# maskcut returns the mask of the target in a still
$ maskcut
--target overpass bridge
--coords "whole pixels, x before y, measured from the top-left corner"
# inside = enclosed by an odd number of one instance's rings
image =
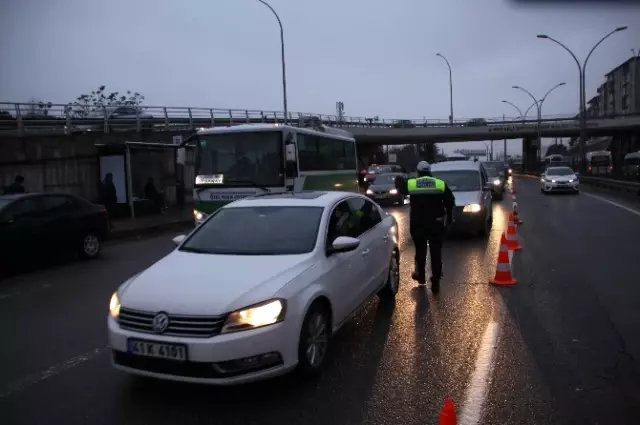
[[[95,112],[95,107],[80,109],[61,104],[46,104],[0,103],[0,136],[56,136],[90,132],[97,133],[132,132],[190,132],[202,127],[232,125],[250,123],[282,123],[286,120],[283,112],[208,108],[135,106],[125,106],[109,109],[110,114],[88,117],[90,112]],[[575,115],[545,116],[541,121],[516,118],[490,118],[484,120],[484,125],[474,125],[467,119],[456,119],[452,121],[441,119],[423,119],[419,120],[397,119],[378,119],[362,117],[340,117],[333,115],[291,112],[288,117],[291,124],[299,125],[311,118],[330,126],[342,128],[351,132],[359,143],[384,144],[404,144],[414,142],[436,141],[440,143],[457,141],[493,140],[537,137],[538,130],[543,137],[564,137],[579,135],[579,121]],[[589,119],[586,125],[591,136],[610,135],[614,133],[640,130],[640,115],[628,115],[620,117]]]

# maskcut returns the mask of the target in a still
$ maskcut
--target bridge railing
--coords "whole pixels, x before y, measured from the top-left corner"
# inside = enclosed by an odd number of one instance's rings
[[[250,110],[191,107],[147,106],[122,106],[130,108],[128,115],[114,114],[116,107],[97,107],[90,105],[79,107],[66,104],[22,103],[0,103],[0,134],[15,133],[22,136],[26,133],[53,132],[68,134],[88,131],[109,133],[115,131],[174,131],[194,130],[204,127],[250,123],[285,123],[284,113],[280,111]],[[289,122],[293,125],[298,125],[312,117],[327,125],[338,127],[370,127],[393,128],[482,126],[500,124],[537,124],[537,119],[523,120],[517,117],[503,118],[489,118],[479,123],[470,119],[456,118],[452,123],[447,119],[381,119],[366,117],[339,116],[304,112],[289,112]],[[543,122],[575,120],[574,113],[565,115],[543,116]]]

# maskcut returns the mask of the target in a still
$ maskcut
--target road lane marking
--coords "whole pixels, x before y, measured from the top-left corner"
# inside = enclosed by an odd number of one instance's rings
[[[582,195],[584,195],[597,199],[601,201],[612,205],[622,209],[635,215],[640,216],[640,211],[618,203],[614,201],[608,199],[591,193],[582,192]]]
[[[69,359],[59,364],[50,367],[40,372],[28,376],[15,382],[0,388],[0,399],[2,399],[23,390],[47,379],[58,375],[63,372],[81,364],[105,352],[107,347],[97,348]]]
[[[484,332],[471,379],[466,391],[460,417],[459,425],[475,425],[479,424],[488,393],[491,376],[493,369],[499,331],[498,321],[491,321]]]

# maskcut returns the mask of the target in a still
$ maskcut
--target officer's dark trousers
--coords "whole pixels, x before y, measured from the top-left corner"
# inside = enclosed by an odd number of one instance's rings
[[[420,275],[425,274],[426,264],[427,250],[430,250],[431,265],[432,277],[439,279],[442,275],[442,248],[444,233],[443,223],[437,222],[411,229],[410,233],[415,245],[415,260],[416,272]]]

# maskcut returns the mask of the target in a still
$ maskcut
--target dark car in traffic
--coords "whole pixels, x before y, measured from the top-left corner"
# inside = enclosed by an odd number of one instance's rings
[[[501,176],[498,170],[494,168],[485,166],[484,168],[488,178],[488,182],[491,186],[492,198],[495,200],[502,200],[504,195],[505,189],[505,180],[504,176]]]
[[[379,204],[395,204],[404,205],[404,201],[405,197],[399,193],[395,186],[395,181],[397,177],[407,178],[406,174],[399,172],[391,173],[378,174],[375,180],[369,186],[366,191],[367,196]]]
[[[110,226],[106,210],[103,206],[91,203],[77,196],[64,193],[27,193],[0,196],[0,264],[0,268],[16,263],[21,264],[51,257],[63,251],[74,251],[86,258],[94,258],[99,255],[103,241],[107,238]]]

